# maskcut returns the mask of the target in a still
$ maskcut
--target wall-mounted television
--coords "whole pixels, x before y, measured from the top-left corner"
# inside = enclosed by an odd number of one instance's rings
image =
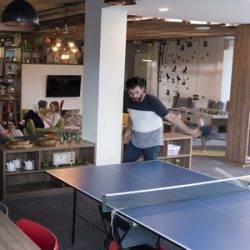
[[[46,97],[78,97],[80,96],[81,84],[81,75],[47,75],[46,95]]]

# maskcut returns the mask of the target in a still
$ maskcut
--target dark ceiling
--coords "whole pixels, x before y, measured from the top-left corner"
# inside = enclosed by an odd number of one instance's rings
[[[39,36],[48,36],[52,37],[58,35],[58,33],[62,33],[65,22],[65,4],[67,4],[68,15],[67,22],[69,28],[69,32],[63,35],[79,40],[83,40],[84,34],[84,1],[74,0],[69,0],[65,1],[59,0],[29,0],[38,13],[41,25],[39,32]],[[230,36],[235,34],[235,27],[226,27],[222,25],[211,25],[209,30],[197,30],[197,25],[191,25],[187,23],[170,23],[163,20],[152,19],[150,20],[135,20],[130,17],[128,23],[127,40],[159,40],[176,37],[205,36]],[[0,0],[0,12],[1,14],[7,4],[13,0]]]
[[[69,15],[75,14],[84,13],[84,1],[76,0],[65,0],[67,1],[59,0],[49,0],[51,1],[43,0],[28,0],[29,3],[35,8],[38,13],[40,20],[45,20],[62,16],[64,16],[64,4],[68,4]],[[4,8],[13,0],[0,0],[0,12],[1,14],[4,9]]]

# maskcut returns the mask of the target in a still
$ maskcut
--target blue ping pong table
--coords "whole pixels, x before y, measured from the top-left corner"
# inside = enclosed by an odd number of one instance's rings
[[[250,177],[237,178],[233,178],[225,180],[217,180],[194,171],[182,168],[175,165],[160,161],[150,161],[93,167],[82,167],[66,169],[59,169],[47,171],[49,174],[74,188],[73,223],[73,236],[74,238],[75,222],[76,194],[77,190],[99,202],[104,204],[104,209],[109,209],[114,211],[117,216],[123,216],[160,236],[161,237],[185,249],[223,249],[250,249],[250,194],[248,190],[248,179],[250,182]]]

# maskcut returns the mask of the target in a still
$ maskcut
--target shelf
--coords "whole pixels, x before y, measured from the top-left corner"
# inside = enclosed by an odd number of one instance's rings
[[[5,93],[7,94],[1,94],[0,92],[0,96],[10,96],[11,95],[18,96],[22,95],[19,93],[7,93],[9,94]]]
[[[1,46],[6,49],[10,49],[21,48],[21,46],[19,45],[16,45],[12,46]]]
[[[164,159],[168,159],[181,158],[190,157],[190,155],[188,154],[180,154],[176,155],[166,156],[159,157],[157,158],[161,160]]]
[[[164,140],[166,141],[170,141],[175,140],[173,141],[180,140],[190,140],[193,138],[189,135],[187,135],[179,133],[173,132],[169,132],[171,133],[164,133]]]
[[[158,159],[161,160],[167,160],[171,162],[173,162],[179,160],[179,164],[183,167],[190,168],[191,166],[191,157],[192,137],[188,135],[183,134],[174,132],[167,132],[169,133],[164,133],[164,144],[160,151]],[[168,155],[168,149],[170,144],[178,145],[180,147],[180,151],[175,155]]]
[[[89,142],[82,139],[78,145],[74,140],[69,144],[62,145],[58,144],[52,147],[44,147],[35,145],[31,148],[21,149],[16,149],[12,150],[7,148],[3,144],[0,148],[0,166],[1,170],[0,175],[0,199],[18,196],[18,194],[29,195],[40,190],[45,193],[44,189],[45,190],[52,191],[52,189],[60,187],[62,189],[63,185],[45,172],[52,169],[75,168],[83,166],[94,164],[95,160],[95,144]],[[45,161],[52,162],[54,152],[62,152],[65,151],[74,151],[76,155],[76,162],[81,159],[83,163],[77,164],[71,166],[68,164],[58,166],[58,167],[50,165],[50,167],[43,168]],[[23,161],[29,159],[35,160],[35,170],[26,170],[22,169],[12,172],[8,172],[5,166],[8,161],[19,158]],[[42,184],[40,189],[40,183],[46,182],[48,183],[44,185]]]
[[[12,172],[6,171],[6,176],[11,176],[18,175],[27,174],[40,173],[45,171],[37,170],[17,170]]]
[[[5,76],[4,79],[7,80],[21,80],[21,77],[20,76],[14,77],[9,76]]]
[[[40,170],[23,170],[25,169],[18,170],[11,172],[10,172],[6,170],[6,176],[11,176],[23,174],[30,174],[39,173],[43,173],[49,170],[65,168],[75,168],[83,166],[89,166],[92,164],[87,165],[83,164],[77,164],[76,166],[76,164],[71,166],[69,165],[63,165],[56,167],[57,166],[47,168],[43,168]]]
[[[6,64],[4,65],[8,64],[21,65],[23,63],[19,62],[9,62],[5,61],[4,63]]]

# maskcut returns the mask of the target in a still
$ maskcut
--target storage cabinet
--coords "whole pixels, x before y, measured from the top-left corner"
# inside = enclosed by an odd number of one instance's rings
[[[191,167],[191,163],[192,143],[192,137],[188,135],[186,135],[179,133],[171,132],[169,133],[164,133],[164,145],[161,149],[158,160],[159,159],[164,160],[174,164],[189,168]],[[179,148],[178,152],[173,152],[176,151],[178,147],[175,147],[171,145],[179,146]]]
[[[53,159],[53,154],[57,152],[75,152],[75,164],[69,165],[61,165],[57,166],[60,168],[77,167],[83,165],[95,164],[95,144],[89,142],[82,139],[79,144],[73,141],[68,144],[66,143],[62,145],[58,143],[56,146],[50,147],[45,147],[34,145],[32,148],[11,150],[6,148],[6,146],[0,146],[0,162],[1,166],[0,177],[0,195],[1,199],[12,196],[26,195],[31,192],[47,192],[50,190],[53,192],[59,191],[58,188],[63,188],[62,184],[50,177],[45,171],[56,167],[52,165]],[[34,161],[34,170],[17,170],[9,173],[6,168],[6,163],[19,158],[23,162],[29,160]]]

